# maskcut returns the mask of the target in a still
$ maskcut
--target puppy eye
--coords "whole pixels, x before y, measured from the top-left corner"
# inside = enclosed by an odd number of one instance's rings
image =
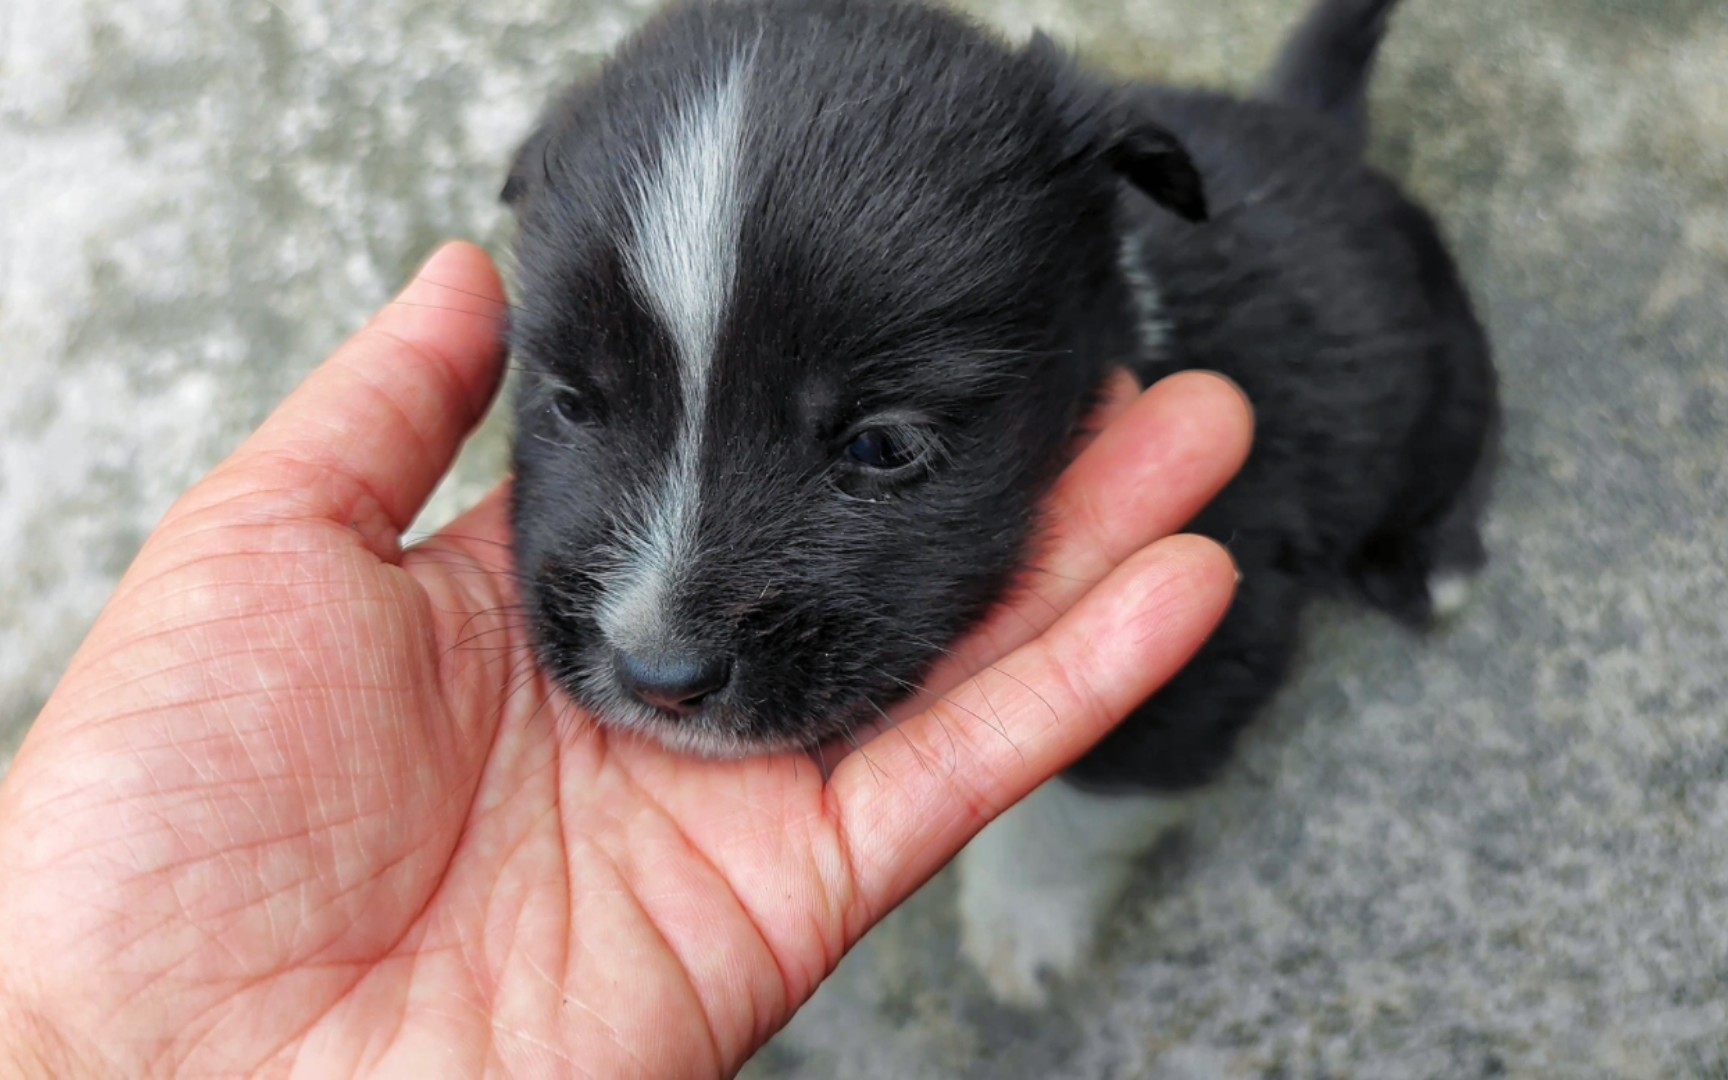
[[[586,424],[594,418],[594,411],[587,397],[573,388],[563,385],[553,392],[551,400],[552,408],[563,421],[576,425]]]
[[[846,447],[845,454],[848,461],[863,468],[885,472],[897,471],[915,463],[919,455],[904,439],[892,431],[881,428],[871,428],[860,431]]]
[[[871,426],[855,428],[845,442],[831,480],[844,495],[875,502],[888,497],[891,493],[922,478],[940,449],[934,433],[916,421],[888,420],[878,417]]]

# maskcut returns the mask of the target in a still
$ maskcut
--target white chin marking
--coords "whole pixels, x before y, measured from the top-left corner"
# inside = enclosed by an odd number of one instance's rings
[[[677,353],[682,412],[671,462],[662,485],[636,510],[635,527],[626,534],[624,567],[600,611],[601,626],[614,646],[647,652],[677,643],[668,610],[697,545],[697,526],[702,497],[699,474],[702,428],[711,369],[737,272],[739,228],[743,202],[739,166],[747,106],[749,59],[741,56],[684,101],[661,146],[657,167],[647,171],[635,194],[632,237],[624,255],[634,283],[671,338]]]
[[[806,743],[792,736],[775,737],[769,736],[746,738],[736,733],[699,720],[683,721],[655,718],[639,721],[608,721],[611,727],[651,741],[676,754],[719,761],[727,761],[805,751]]]
[[[1468,575],[1455,572],[1438,573],[1427,582],[1435,618],[1445,619],[1453,617],[1466,607],[1472,594],[1472,580]]]
[[[714,760],[735,760],[747,757],[778,752],[779,746],[748,742],[735,735],[698,726],[671,721],[655,721],[639,725],[633,725],[630,729],[675,753]]]
[[[1047,996],[1046,978],[1067,979],[1088,957],[1101,924],[1127,885],[1135,861],[1183,818],[1187,805],[1177,798],[1143,794],[1093,795],[1057,779],[1048,782],[990,824],[961,853],[957,860],[961,952],[981,974],[997,1001],[1026,1008],[1042,1006]]]

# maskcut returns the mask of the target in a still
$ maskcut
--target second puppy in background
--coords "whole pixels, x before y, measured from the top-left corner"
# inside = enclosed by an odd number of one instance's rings
[[[1255,448],[1240,475],[1188,529],[1227,542],[1244,574],[1233,608],[1208,644],[1189,666],[1070,772],[1003,815],[963,852],[959,869],[963,945],[1001,999],[1023,1005],[1044,1000],[1044,976],[1072,974],[1128,880],[1133,862],[1185,815],[1183,794],[1209,781],[1228,757],[1237,734],[1284,680],[1305,597],[1342,587],[1418,627],[1463,605],[1469,577],[1486,559],[1478,526],[1491,483],[1499,414],[1490,346],[1439,232],[1427,213],[1361,158],[1367,139],[1367,93],[1375,57],[1396,0],[1322,0],[1295,31],[1256,99],[1143,85],[1126,89],[1134,110],[1171,132],[1195,162],[1212,212],[1208,223],[1191,227],[1125,191],[1121,270],[1129,288],[1144,360],[1133,367],[1145,381],[1191,366],[1224,372],[1243,385],[1257,412]]]
[[[1113,368],[1126,365],[1145,383],[1189,367],[1229,374],[1254,401],[1257,442],[1244,470],[1190,528],[1227,542],[1244,574],[1236,602],[1211,641],[1182,673],[1069,772],[990,825],[959,860],[963,948],[1001,999],[1031,1005],[1081,962],[1136,858],[1176,817],[1180,793],[1212,778],[1243,727],[1285,676],[1303,600],[1318,590],[1348,588],[1401,618],[1424,623],[1483,558],[1476,525],[1488,484],[1495,401],[1488,344],[1430,217],[1362,161],[1366,85],[1392,0],[1323,0],[1293,38],[1263,94],[1254,101],[1090,78],[1043,37],[1017,48],[938,8],[867,0],[722,0],[668,9],[551,109],[518,158],[504,193],[518,213],[521,296],[511,346],[530,375],[516,404],[514,519],[519,573],[542,667],[600,723],[702,754],[743,754],[810,747],[874,720],[1000,599],[1031,553],[1039,508],[1073,435]]]

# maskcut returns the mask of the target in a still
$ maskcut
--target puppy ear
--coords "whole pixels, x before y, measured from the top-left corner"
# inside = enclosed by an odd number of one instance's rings
[[[1024,49],[1030,61],[1045,72],[1059,120],[1067,139],[1066,156],[1074,161],[1102,163],[1158,203],[1191,222],[1203,222],[1209,218],[1202,178],[1185,148],[1175,136],[1140,113],[1121,91],[1082,72],[1070,56],[1048,36],[1038,31]]]
[[[1174,135],[1149,121],[1131,119],[1105,148],[1105,160],[1122,176],[1154,200],[1190,222],[1200,223],[1209,219],[1203,181],[1189,154]]]
[[[541,186],[547,179],[547,166],[546,155],[550,139],[550,124],[541,123],[518,151],[500,194],[501,202],[515,209],[534,190]]]

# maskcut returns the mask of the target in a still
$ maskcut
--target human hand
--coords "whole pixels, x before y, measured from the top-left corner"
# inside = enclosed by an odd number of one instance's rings
[[[516,605],[502,488],[430,541],[403,552],[399,539],[491,398],[503,364],[496,334],[502,287],[483,253],[461,244],[441,249],[399,299],[317,370],[234,455],[179,500],[144,547],[34,726],[0,792],[0,1063],[50,1075],[575,1073],[698,1077],[732,1072],[785,1022],[862,934],[942,866],[990,818],[1082,753],[1187,659],[1227,606],[1235,573],[1223,550],[1197,537],[1170,537],[1240,466],[1250,438],[1247,405],[1222,379],[1190,374],[1116,401],[1117,416],[1063,476],[1034,587],[977,631],[931,679],[935,703],[823,770],[796,753],[728,762],[689,759],[596,726],[537,673]]]

